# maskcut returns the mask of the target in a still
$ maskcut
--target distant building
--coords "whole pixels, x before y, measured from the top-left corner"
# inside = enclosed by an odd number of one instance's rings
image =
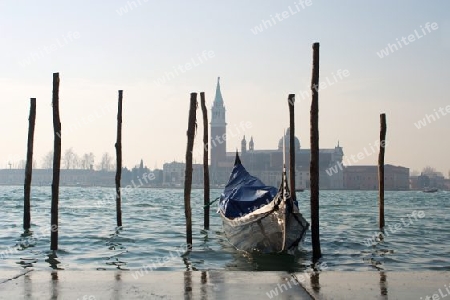
[[[60,169],[60,186],[115,186],[115,171],[99,171],[75,169]],[[25,169],[0,169],[0,184],[5,185],[24,185]],[[37,186],[45,186],[51,185],[53,178],[53,173],[52,169],[34,169],[32,172],[32,185]]]
[[[344,168],[344,188],[352,190],[378,190],[378,166],[348,166]],[[409,190],[410,186],[409,177],[409,168],[385,164],[385,190]]]
[[[446,190],[449,189],[449,184],[448,179],[445,179],[441,172],[435,172],[433,173],[426,173],[428,174],[421,173],[421,175],[417,176],[412,176],[410,177],[411,189],[416,190],[422,190],[426,188],[435,188],[442,189]]]
[[[226,112],[220,86],[220,77],[217,84],[214,102],[212,107],[211,126],[211,140],[210,144],[211,160],[211,165],[210,172],[212,184],[218,186],[227,183],[230,174],[234,163],[235,152],[226,152]],[[248,171],[253,175],[258,177],[266,184],[272,185],[276,186],[280,184],[283,164],[283,137],[280,138],[277,145],[274,149],[257,149],[255,146],[255,141],[252,136],[247,146],[247,141],[245,135],[241,142],[240,156],[242,162]],[[338,144],[336,147],[329,149],[321,149],[319,152],[319,158],[320,188],[325,189],[343,189],[343,170],[342,166],[343,150]],[[310,149],[301,149],[300,140],[295,136],[295,150],[296,188],[309,188],[309,183]],[[289,138],[290,132],[288,128],[285,138],[284,137],[287,162],[287,170],[289,170]],[[332,172],[327,172],[331,167],[334,171]]]
[[[378,166],[343,166],[343,148],[338,144],[333,148],[319,150],[319,184],[321,189],[339,189],[372,190],[378,189]],[[209,147],[210,153],[210,182],[212,186],[222,187],[227,183],[234,164],[236,152],[226,152],[227,134],[226,112],[222,95],[219,78],[217,82],[215,97],[211,110],[211,118],[210,127],[211,135]],[[286,168],[289,172],[289,144],[290,130],[288,129],[284,137],[280,138],[274,149],[257,149],[253,135],[248,142],[245,134],[242,139],[239,153],[242,163],[251,174],[258,177],[266,184],[276,186],[280,185],[283,162],[283,149],[285,148]],[[302,149],[299,138],[295,137],[294,147],[295,151],[296,188],[310,189],[310,149]],[[409,169],[399,166],[385,165],[385,190],[409,190],[410,185],[409,176]],[[182,187],[184,183],[185,164],[174,161],[163,165],[163,187]],[[203,166],[199,164],[193,164],[193,187],[199,187],[203,186]],[[283,139],[286,143],[283,147]]]
[[[445,179],[444,182],[444,189],[446,190],[450,190],[450,179]]]
[[[419,180],[419,176],[415,175],[414,176],[410,176],[410,189],[413,190],[419,190],[423,188],[420,188]]]
[[[111,187],[115,186],[115,179],[116,171],[95,170],[91,169],[60,169],[60,186],[104,186]],[[121,187],[130,186],[134,188],[141,187],[153,187],[162,185],[162,170],[155,170],[151,171],[146,168],[135,168],[131,171],[125,168],[122,169]],[[25,169],[0,169],[0,185],[24,185]],[[33,169],[32,174],[32,186],[47,186],[51,185],[53,178],[53,173],[52,169]]]
[[[162,175],[163,179],[162,184],[163,187],[183,187],[185,178],[185,170],[186,166],[185,163],[172,161],[174,162],[169,163],[165,163],[163,166]],[[203,187],[203,164],[193,164],[193,168],[192,181],[193,187]]]
[[[446,188],[445,181],[445,177],[441,174],[443,173],[436,172],[436,173],[424,175],[425,176],[427,176],[429,180],[429,184],[428,187],[432,187],[440,189],[444,189]]]

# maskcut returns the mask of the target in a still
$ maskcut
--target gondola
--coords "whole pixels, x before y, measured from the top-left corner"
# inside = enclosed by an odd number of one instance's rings
[[[303,239],[309,227],[308,223],[299,211],[297,202],[292,199],[287,184],[285,167],[283,168],[281,184],[279,188],[265,185],[260,179],[249,174],[242,164],[237,152],[235,162],[229,179],[219,200],[219,212],[223,221],[223,227],[225,235],[231,244],[237,249],[248,252],[276,253],[283,252],[292,252],[296,250]]]

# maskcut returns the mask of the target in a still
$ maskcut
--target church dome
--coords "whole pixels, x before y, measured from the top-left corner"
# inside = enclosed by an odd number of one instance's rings
[[[289,149],[290,132],[290,128],[288,128],[285,135],[286,150]],[[298,138],[296,137],[294,137],[295,150],[300,150],[300,142]],[[278,150],[283,150],[283,136],[279,141],[278,146]]]

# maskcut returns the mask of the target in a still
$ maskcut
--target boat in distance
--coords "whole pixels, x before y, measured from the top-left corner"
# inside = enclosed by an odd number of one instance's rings
[[[308,223],[299,211],[297,201],[293,200],[288,189],[285,169],[279,189],[271,186],[266,186],[262,181],[248,173],[242,164],[237,153],[235,163],[228,182],[219,200],[219,212],[221,216],[225,235],[231,244],[239,250],[250,252],[275,253],[284,252],[294,252],[303,239],[309,227]]]
[[[424,189],[423,192],[426,193],[434,193],[438,191],[438,189],[436,188],[432,188],[428,187]]]

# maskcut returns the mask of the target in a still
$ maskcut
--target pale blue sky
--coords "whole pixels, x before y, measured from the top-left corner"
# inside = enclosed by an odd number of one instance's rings
[[[414,124],[441,107],[449,106],[448,85],[450,70],[450,3],[443,1],[316,1],[256,35],[251,30],[278,13],[295,9],[297,1],[139,1],[101,1],[4,1],[0,3],[0,86],[2,107],[0,111],[0,168],[5,168],[8,158],[25,158],[29,97],[36,97],[38,104],[35,143],[35,157],[40,165],[43,156],[52,148],[51,92],[53,72],[61,72],[61,118],[63,129],[63,150],[72,147],[78,154],[93,151],[98,162],[103,152],[114,154],[117,90],[124,89],[124,165],[131,166],[138,163],[141,157],[150,168],[173,160],[184,161],[189,95],[192,91],[205,91],[209,108],[213,100],[217,76],[221,76],[222,89],[229,126],[249,121],[253,126],[244,133],[255,138],[255,149],[274,149],[288,122],[287,94],[297,93],[297,133],[303,148],[309,148],[309,98],[301,98],[300,91],[308,91],[311,78],[312,42],[321,42],[321,80],[332,80],[339,70],[348,70],[349,76],[320,92],[320,148],[334,147],[339,139],[347,156],[355,155],[374,144],[379,134],[379,113],[387,113],[389,146],[386,150],[386,162],[419,170],[428,164],[447,174],[450,169],[448,136],[450,125],[450,116],[442,116],[419,130]],[[421,30],[427,22],[438,24],[438,28],[381,59],[376,53],[402,38]],[[198,65],[161,85],[154,83],[176,66],[185,64],[195,60]],[[230,152],[240,145],[241,136],[228,139],[227,147]],[[377,153],[359,160],[354,164],[376,164]],[[201,63],[196,58],[205,51],[215,54]],[[78,129],[69,131],[70,124],[81,123]]]

